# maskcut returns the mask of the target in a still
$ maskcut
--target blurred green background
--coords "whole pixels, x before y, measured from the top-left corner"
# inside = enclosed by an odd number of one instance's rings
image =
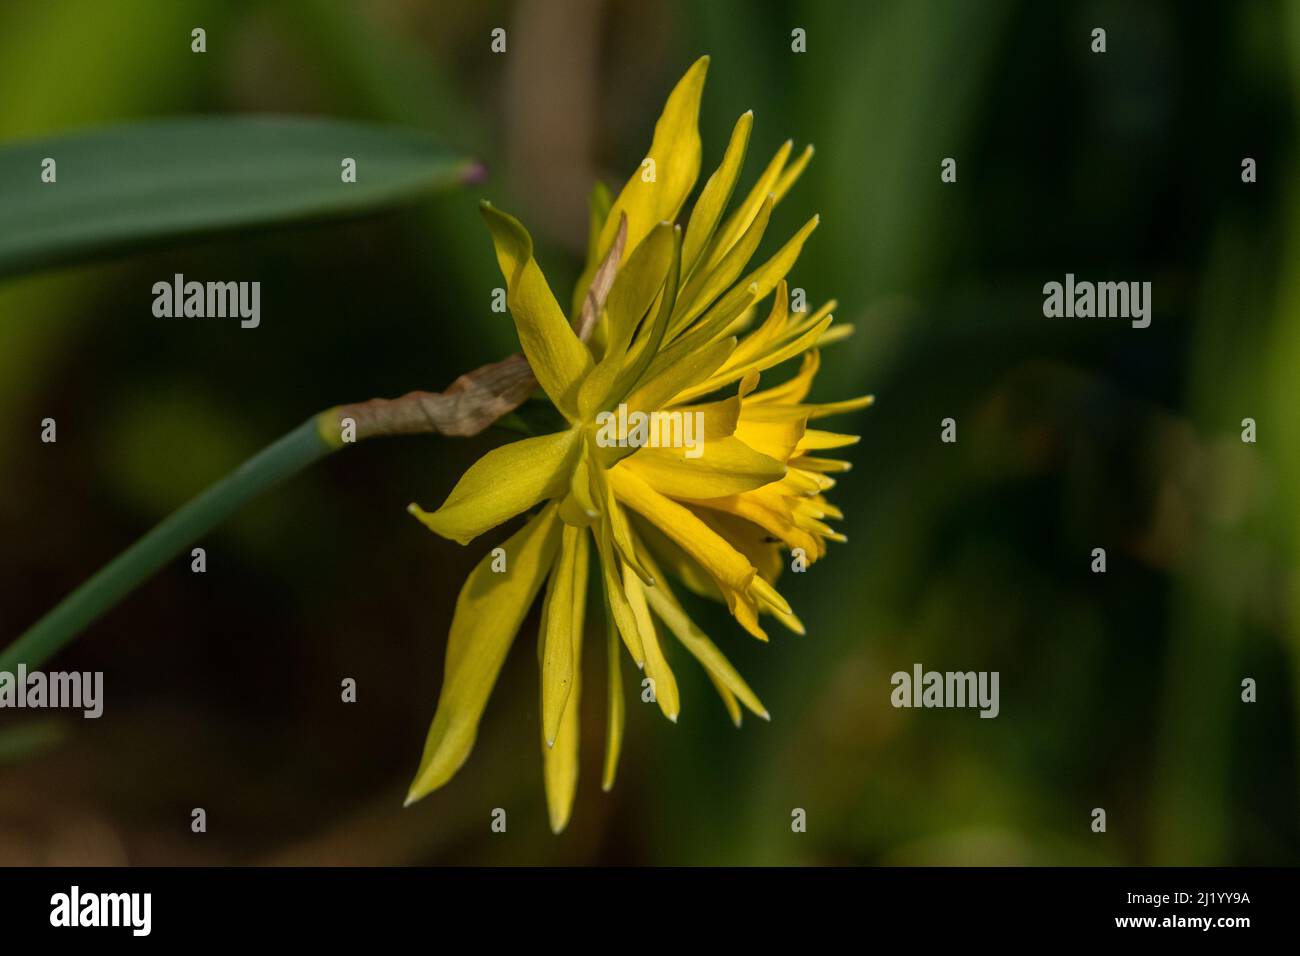
[[[698,54],[713,55],[702,120],[705,172],[716,165],[737,114],[757,113],[742,189],[786,137],[817,145],[817,157],[768,230],[772,248],[815,210],[823,221],[791,278],[816,302],[835,296],[858,334],[826,352],[814,399],[875,392],[877,406],[839,423],[864,435],[835,494],[850,542],[782,587],[810,631],[759,646],[714,607],[692,608],[774,714],[734,730],[701,670],[677,653],[685,711],[676,727],[633,697],[618,786],[599,792],[604,692],[584,700],[583,769],[574,821],[561,838],[549,834],[542,796],[532,621],[506,664],[469,763],[448,787],[408,811],[400,808],[436,699],[451,608],[466,571],[503,533],[464,549],[431,535],[404,512],[409,501],[436,506],[465,466],[508,434],[380,441],[332,458],[260,501],[207,541],[206,575],[178,560],[47,666],[106,672],[106,714],[100,721],[0,713],[0,863],[1290,864],[1300,858],[1297,748],[1300,513],[1300,204],[1294,177],[1300,84],[1300,3],[750,2],[311,0],[52,0],[0,8],[0,142],[137,118],[265,112],[325,115],[427,128],[488,164],[488,181],[380,216],[187,244],[0,284],[0,638],[6,643],[162,516],[309,414],[338,403],[433,388],[516,349],[512,325],[488,306],[500,278],[475,205],[482,196],[523,218],[562,302],[578,271],[591,181],[622,182],[641,158],[663,96]],[[150,287],[173,275],[262,281],[262,325],[154,319]],[[889,676],[918,662],[937,670],[999,670],[1002,714],[891,708]],[[1154,283],[1154,323],[1043,318],[1041,286],[1064,276]],[[939,443],[940,419],[958,420],[958,444]],[[58,419],[58,444],[38,442],[43,417]],[[1092,548],[1108,549],[1108,573],[1089,573]],[[190,833],[191,808],[207,809],[209,833]],[[957,158],[958,183],[940,183],[939,161]],[[492,808],[508,810],[508,834],[489,832]],[[208,53],[189,52],[192,27],[207,29]],[[358,681],[358,703],[339,702],[342,678]],[[590,687],[603,687],[603,654],[592,653]],[[492,28],[507,29],[508,53],[489,51]],[[1259,682],[1258,703],[1240,702],[1243,677]],[[1106,54],[1088,51],[1095,26],[1108,30]],[[807,810],[808,833],[791,833],[791,809]],[[1240,442],[1246,416],[1258,420],[1258,444]],[[1108,832],[1090,831],[1092,808],[1107,809]],[[1241,183],[1245,156],[1258,161],[1259,182]],[[793,28],[807,30],[807,53],[790,52]]]

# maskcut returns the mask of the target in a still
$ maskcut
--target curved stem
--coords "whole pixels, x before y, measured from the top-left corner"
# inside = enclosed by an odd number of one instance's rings
[[[176,556],[257,495],[342,446],[327,440],[318,423],[325,422],[324,416],[313,416],[178,509],[90,578],[0,653],[0,671],[13,672],[19,663],[36,668],[76,637],[80,632]]]
[[[458,436],[473,436],[515,410],[538,386],[525,357],[518,354],[459,376],[443,393],[416,391],[392,400],[380,399],[332,408],[307,420],[173,513],[90,578],[0,653],[0,671],[13,671],[20,664],[37,668],[87,627],[170,561],[254,497],[345,444],[377,436],[431,433]]]

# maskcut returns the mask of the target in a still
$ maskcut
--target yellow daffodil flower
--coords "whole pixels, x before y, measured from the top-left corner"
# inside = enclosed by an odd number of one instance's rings
[[[744,708],[768,720],[768,711],[714,643],[694,624],[675,595],[670,577],[689,590],[723,600],[743,629],[765,641],[764,615],[801,634],[804,628],[775,586],[787,550],[810,565],[825,554],[827,541],[845,540],[826,523],[842,515],[824,496],[849,464],[822,455],[858,438],[809,427],[813,420],[869,405],[870,396],[826,405],[805,401],[819,364],[817,347],[848,329],[831,330],[833,302],[809,314],[791,311],[785,278],[819,219],[813,217],[762,264],[750,267],[774,205],[782,200],[812,157],[811,147],[793,161],[787,141],[730,215],[726,215],[753,125],[751,112],[740,116],[718,169],[706,182],[684,226],[675,224],[698,178],[701,156],[698,116],[708,57],[690,67],[667,99],[645,161],[613,201],[599,186],[593,197],[588,257],[567,318],[534,257],[532,239],[517,219],[483,204],[522,350],[541,387],[569,425],[564,430],[499,446],[468,469],[436,512],[410,509],[430,530],[463,544],[525,512],[538,508],[505,543],[506,571],[494,570],[491,553],[473,570],[460,592],[450,630],[443,687],[408,803],[442,786],[458,771],[473,747],[480,717],[510,645],[538,594],[544,590],[539,648],[544,779],[551,826],[557,834],[568,824],[578,777],[579,707],[591,550],[607,614],[608,708],[603,787],[613,786],[626,712],[619,666],[619,642],[653,682],[656,702],[668,720],[677,721],[680,695],[662,643],[671,635],[701,663],[737,726]],[[802,356],[799,371],[777,386],[759,389],[760,372]],[[659,423],[659,435],[690,439],[684,448],[633,423]],[[766,320],[756,324],[758,305],[772,296]]]

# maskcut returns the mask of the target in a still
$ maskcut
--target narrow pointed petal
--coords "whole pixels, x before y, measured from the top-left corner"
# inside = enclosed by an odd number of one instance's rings
[[[699,349],[682,348],[679,355],[669,355],[677,349],[661,353],[662,368],[657,371],[653,365],[644,381],[626,400],[629,410],[653,412],[679,402],[672,402],[688,384],[709,376],[723,364],[736,346],[735,338],[728,338]]]
[[[579,774],[580,703],[581,697],[581,641],[574,644],[574,663],[573,680],[568,702],[553,742],[549,748],[543,740],[543,774],[550,826],[554,834],[562,833],[570,820]]]
[[[630,572],[624,574],[624,587],[639,629],[645,652],[645,675],[653,681],[655,699],[664,715],[671,721],[676,722],[680,711],[680,695],[675,677],[663,653],[658,634],[646,600],[649,593],[657,591],[661,584],[648,589]]]
[[[524,439],[494,449],[481,458],[462,476],[444,502],[434,513],[428,513],[413,504],[407,509],[435,533],[463,544],[545,499],[560,495],[569,485],[572,466],[580,446],[576,431],[567,431]]]
[[[765,719],[770,715],[752,690],[713,642],[697,627],[674,597],[668,587],[664,586],[646,590],[646,599],[657,616],[664,622],[683,645],[707,670],[753,712]]]
[[[706,668],[705,673],[719,695],[734,726],[740,728],[743,722],[743,713],[736,697],[716,676],[713,672]]]
[[[614,785],[625,726],[625,699],[620,664],[621,651],[618,630],[607,600],[606,605],[606,617],[607,691],[608,695],[606,736],[602,778],[602,789],[608,792]]]
[[[696,560],[721,586],[742,593],[746,591],[755,572],[753,566],[724,539],[696,517],[688,508],[659,493],[637,476],[621,465],[610,471],[610,480],[619,499],[654,524]]]
[[[819,224],[820,216],[812,216],[783,247],[761,266],[749,274],[741,283],[746,285],[755,284],[759,287],[753,301],[762,301],[788,273],[797,260],[807,239]]]
[[[571,419],[577,415],[577,387],[593,365],[590,353],[580,341],[553,295],[540,268],[533,257],[533,244],[529,234],[517,220],[485,203],[480,209],[492,235],[501,272],[507,283],[507,303],[515,322],[522,349],[540,385],[557,407]]]
[[[689,276],[714,234],[732,194],[742,166],[753,125],[753,112],[748,110],[737,121],[720,165],[706,183],[691,213],[682,252],[682,271],[684,276]]]
[[[670,324],[670,331],[686,327],[722,294],[733,286],[759,246],[769,221],[772,205],[770,196],[761,206],[758,214],[743,235],[714,267],[697,271],[679,294],[674,316]],[[755,301],[763,297],[756,294]]]
[[[710,268],[723,258],[749,226],[766,199],[772,194],[791,151],[793,143],[787,140],[778,150],[743,201],[718,229],[701,263],[697,268]]]
[[[779,203],[798,179],[811,160],[814,154],[814,147],[810,143],[798,158],[786,168],[782,172],[773,190],[774,202]]]
[[[549,582],[542,623],[542,717],[544,739],[549,747],[556,739],[576,678],[577,646],[581,644],[586,592],[587,552],[588,533],[586,529],[564,525],[560,553]]]
[[[621,268],[605,304],[608,323],[604,356],[579,389],[579,414],[585,422],[606,405],[627,363],[627,351],[638,325],[654,303],[670,274],[675,251],[674,225],[663,223],[654,229]]]
[[[613,239],[615,221],[620,213],[626,213],[628,220],[628,250],[634,249],[658,222],[675,221],[698,177],[701,158],[701,142],[698,129],[699,110],[709,59],[703,56],[691,66],[670,94],[656,125],[651,146],[642,163],[632,175],[614,202],[597,244],[597,260],[605,255]],[[594,262],[590,262],[576,288],[576,301],[581,301],[594,273]]]
[[[509,647],[551,567],[559,543],[560,525],[554,507],[548,507],[503,544],[510,573],[502,575],[492,571],[493,555],[486,555],[470,574],[459,594],[448,640],[444,678],[437,707],[406,803],[412,803],[449,781],[473,749],[479,721]]]
[[[806,429],[799,445],[799,451],[829,450],[852,446],[858,444],[861,436],[814,429]]]
[[[781,384],[754,394],[749,400],[753,403],[773,402],[784,403],[797,403],[803,401],[806,397],[820,367],[820,353],[814,347],[804,354],[799,371],[787,381]]]
[[[624,465],[660,492],[671,497],[686,498],[718,497],[756,489],[784,477],[787,469],[783,462],[756,451],[734,436],[703,443],[699,457],[687,457],[685,448],[644,448],[624,461]]]
[[[844,460],[816,457],[805,455],[801,455],[790,460],[791,467],[821,473],[843,473],[852,470],[852,463]]]
[[[658,354],[666,335],[671,315],[675,305],[680,276],[682,237],[680,227],[674,227],[672,259],[665,281],[654,320],[643,323],[629,351],[626,366],[620,374],[614,387],[612,397],[618,399],[623,398],[638,385]]]
[[[637,622],[627,598],[623,584],[623,565],[607,540],[600,543],[601,553],[601,569],[605,593],[615,625],[635,663],[640,667],[644,666],[645,654]]]

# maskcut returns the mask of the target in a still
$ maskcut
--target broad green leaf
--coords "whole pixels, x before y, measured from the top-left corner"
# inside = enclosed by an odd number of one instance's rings
[[[312,118],[267,116],[185,119],[126,125],[0,146],[0,277],[184,237],[299,220],[349,216],[400,203],[432,191],[473,181],[482,172],[479,164],[450,150],[427,132]],[[47,158],[55,160],[56,182],[42,182],[42,163]],[[343,159],[356,160],[356,183],[343,182]]]

